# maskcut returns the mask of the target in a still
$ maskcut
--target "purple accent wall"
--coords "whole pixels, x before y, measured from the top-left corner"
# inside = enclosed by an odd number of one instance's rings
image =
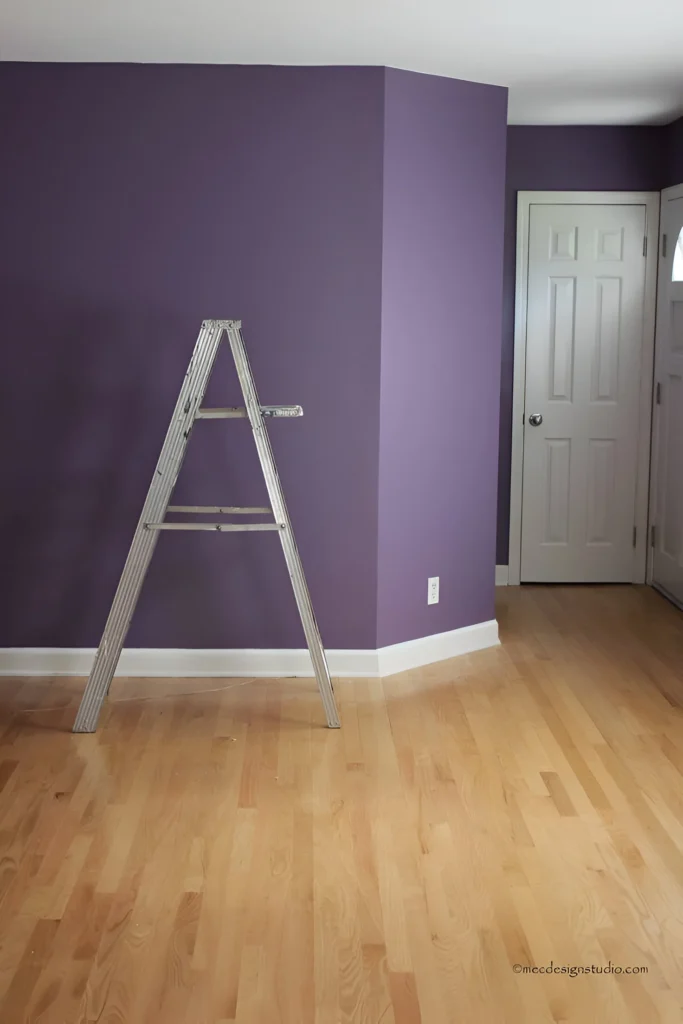
[[[379,68],[0,64],[0,195],[0,298],[3,320],[0,426],[3,495],[0,510],[0,646],[92,646],[97,643],[201,318],[241,316],[263,401],[303,403],[304,420],[273,425],[271,432],[325,642],[331,647],[370,648],[491,618],[493,593],[488,571],[495,496],[491,486],[495,449],[499,301],[505,89]],[[303,639],[276,537],[162,536],[128,640],[130,646],[301,647]],[[522,189],[656,189],[683,181],[683,121],[664,127],[510,127],[506,186],[497,562],[507,562],[513,335],[516,191]],[[199,424],[175,495],[179,501],[260,503],[266,498],[246,424]],[[221,361],[209,397],[216,404],[239,400],[228,360]],[[426,579],[441,576],[441,604],[426,606]]]
[[[664,183],[663,188],[683,184],[683,116],[666,127],[666,163]]]
[[[508,560],[512,385],[513,369],[517,190],[568,190],[657,191],[663,187],[666,129],[657,127],[512,126],[508,129],[505,228],[502,361],[500,407],[500,452],[498,482],[498,516],[497,563],[506,564]],[[677,152],[683,181],[683,130],[671,142],[671,153]]]
[[[271,432],[324,640],[330,647],[375,648],[376,593],[384,69],[321,68],[5,64],[0,64],[0,240],[0,306],[2,310],[0,568],[0,646],[96,646],[197,332],[203,317],[241,317],[263,402],[302,403],[304,419],[272,424]],[[303,639],[276,535],[214,536],[162,536],[127,641],[133,647],[300,647]],[[262,504],[266,497],[246,424],[198,423],[176,495],[181,502]],[[230,404],[238,399],[229,361],[222,361],[212,388],[212,404]]]
[[[386,70],[383,263],[378,586],[378,644],[382,646],[494,618],[494,578],[502,272],[507,90],[402,71]],[[427,606],[427,577],[440,576],[440,604]]]

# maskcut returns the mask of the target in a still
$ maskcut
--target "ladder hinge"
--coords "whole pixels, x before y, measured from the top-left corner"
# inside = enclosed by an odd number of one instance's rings
[[[663,233],[662,238],[662,247],[661,254],[662,258],[666,258],[667,254],[667,235]]]
[[[647,257],[647,242],[648,244],[647,236],[644,236],[643,243],[643,257]]]
[[[656,387],[656,403],[657,405],[661,405],[661,382],[657,382]]]
[[[656,533],[656,528],[654,524],[651,527],[650,535],[650,539],[651,547],[655,549]]]
[[[633,547],[636,547],[637,535],[637,528],[635,525],[633,528],[633,539],[632,544],[633,542]]]

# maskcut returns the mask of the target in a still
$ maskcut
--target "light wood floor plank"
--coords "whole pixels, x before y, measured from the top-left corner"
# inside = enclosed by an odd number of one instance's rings
[[[454,1024],[679,1024],[683,1019],[683,615],[646,587],[499,588],[500,647],[382,680],[339,680],[336,689],[344,729],[327,731],[312,680],[117,680],[95,737],[69,733],[82,688],[82,680],[4,680],[0,681],[0,1021],[10,1024]]]

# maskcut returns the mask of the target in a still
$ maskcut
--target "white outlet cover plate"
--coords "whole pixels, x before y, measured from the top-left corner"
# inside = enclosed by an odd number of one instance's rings
[[[428,604],[435,604],[439,602],[439,577],[428,578]]]

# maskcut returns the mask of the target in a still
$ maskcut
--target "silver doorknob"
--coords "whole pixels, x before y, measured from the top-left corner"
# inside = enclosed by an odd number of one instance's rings
[[[537,426],[541,425],[543,421],[543,416],[539,413],[529,415],[529,424],[532,426]]]

